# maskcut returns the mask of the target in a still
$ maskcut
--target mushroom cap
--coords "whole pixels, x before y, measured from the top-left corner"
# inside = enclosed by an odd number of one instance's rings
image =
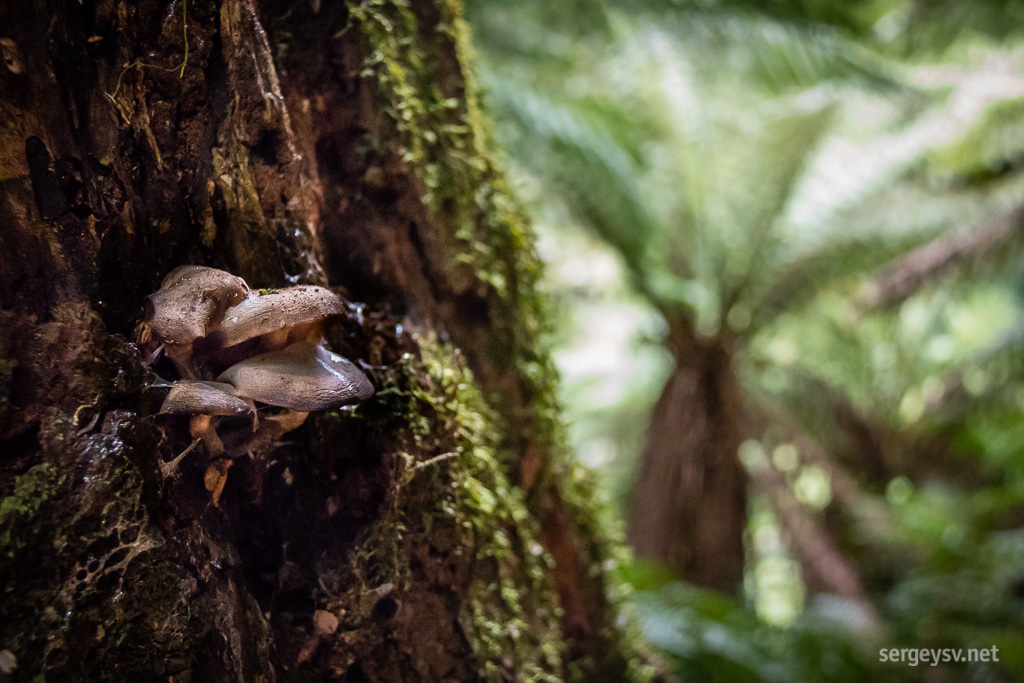
[[[250,291],[248,297],[224,311],[224,319],[216,336],[216,340],[221,346],[228,347],[251,339],[297,326],[319,322],[331,316],[346,313],[345,301],[326,288],[312,285],[300,285],[268,292]]]
[[[160,409],[160,413],[199,415],[247,415],[254,413],[254,407],[236,395],[234,387],[225,383],[182,380],[173,384],[171,389]]]
[[[148,333],[161,343],[183,345],[190,344],[198,338],[209,334],[219,323],[221,314],[225,309],[238,303],[244,299],[249,289],[244,280],[221,270],[200,266],[181,266],[171,271],[164,279],[159,290],[149,297],[144,325],[148,326]]]
[[[238,395],[271,405],[307,412],[333,407],[368,399],[374,392],[373,386],[363,372],[350,361],[325,349],[321,345],[306,341],[292,344],[283,349],[258,355],[231,366],[218,377],[218,382],[225,382],[234,386]]]

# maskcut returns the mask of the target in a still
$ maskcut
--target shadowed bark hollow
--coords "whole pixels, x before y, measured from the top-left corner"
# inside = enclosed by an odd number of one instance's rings
[[[5,64],[0,66],[0,497],[0,645],[13,680],[318,681],[633,679],[645,676],[610,602],[606,538],[563,458],[549,357],[536,345],[544,315],[533,290],[539,269],[530,238],[492,163],[465,67],[466,37],[457,2],[339,3],[233,0],[0,3]],[[168,271],[188,262],[224,268],[258,288],[310,283],[328,285],[363,307],[329,331],[334,350],[368,365],[377,396],[353,410],[329,410],[232,467],[218,508],[202,482],[207,455],[199,447],[170,478],[160,468],[189,444],[188,424],[154,414],[165,395],[129,340],[145,300]]]
[[[692,583],[727,592],[734,592],[742,583],[744,562],[743,536],[746,523],[747,476],[737,456],[741,439],[742,399],[728,344],[721,340],[700,340],[688,329],[676,329],[669,341],[677,362],[654,409],[638,478],[634,485],[627,537],[639,556],[651,558],[677,571]]]

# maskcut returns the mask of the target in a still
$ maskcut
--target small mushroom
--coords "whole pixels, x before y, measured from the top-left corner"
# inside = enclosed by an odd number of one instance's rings
[[[249,290],[244,280],[221,270],[199,266],[182,266],[170,272],[164,279],[159,290],[148,298],[143,322],[139,325],[136,336],[137,340],[146,350],[155,354],[161,346],[183,374],[190,376],[196,375],[191,360],[193,341],[212,333],[220,324],[224,310],[243,300]]]
[[[265,350],[276,350],[296,341],[319,341],[322,337],[323,324],[329,317],[346,313],[346,306],[343,300],[326,288],[309,285],[300,285],[281,290],[265,291],[251,291],[245,299],[224,311],[224,319],[220,327],[211,337],[211,342],[221,347],[230,347],[260,336]]]
[[[304,341],[292,344],[280,350],[261,354],[235,364],[223,372],[216,381],[233,385],[238,394],[259,402],[303,412],[319,410],[368,399],[374,392],[373,386],[361,370],[350,361],[312,342]]]
[[[159,412],[166,414],[185,414],[191,416],[190,425],[190,433],[194,439],[201,439],[214,454],[221,454],[225,449],[213,426],[212,416],[233,416],[252,415],[254,432],[258,425],[255,407],[251,400],[242,399],[236,395],[233,386],[224,383],[183,380],[173,385]]]
[[[255,406],[250,402],[237,396],[233,386],[224,383],[188,380],[182,380],[174,383],[160,410],[161,413],[197,415],[202,414],[222,416],[233,415],[255,415]]]

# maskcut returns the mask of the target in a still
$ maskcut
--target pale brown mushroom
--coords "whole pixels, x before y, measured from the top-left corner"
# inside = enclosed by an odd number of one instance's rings
[[[346,305],[342,299],[326,288],[310,285],[301,285],[279,290],[267,291],[251,291],[245,299],[224,311],[223,322],[209,340],[220,347],[230,347],[255,338],[260,337],[265,350],[276,350],[296,341],[319,341],[322,337],[323,324],[329,317],[346,313]]]
[[[231,385],[222,383],[182,380],[173,385],[159,412],[166,414],[185,414],[190,416],[190,432],[193,438],[202,440],[213,454],[223,454],[224,447],[213,426],[212,416],[237,416],[250,415],[253,420],[253,430],[257,428],[258,424],[255,407],[252,401],[238,397]]]
[[[173,384],[160,409],[161,413],[181,414],[236,415],[254,414],[255,410],[253,405],[236,395],[234,387],[227,383],[187,380],[181,380]]]
[[[280,350],[261,354],[235,364],[223,372],[216,381],[233,385],[238,394],[259,402],[303,412],[319,410],[368,399],[374,392],[373,386],[361,370],[350,361],[312,342],[305,341],[292,344]]]
[[[155,353],[161,346],[185,376],[196,376],[191,360],[193,341],[209,334],[220,325],[224,310],[242,301],[249,290],[244,280],[221,270],[200,266],[182,266],[170,272],[164,279],[159,290],[148,297],[144,319],[137,329],[136,339],[148,352]]]

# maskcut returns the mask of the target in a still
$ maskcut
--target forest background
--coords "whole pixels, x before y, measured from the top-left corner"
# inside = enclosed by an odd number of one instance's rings
[[[557,302],[553,338],[572,444],[579,459],[594,469],[608,508],[636,554],[619,565],[636,618],[682,680],[745,681],[836,680],[1020,680],[1024,675],[1024,464],[1021,218],[1024,207],[1023,9],[1015,3],[821,0],[565,3],[468,1],[483,91],[520,196],[528,202],[548,269],[543,284]],[[879,662],[880,648],[993,648],[1000,661],[913,666]]]

